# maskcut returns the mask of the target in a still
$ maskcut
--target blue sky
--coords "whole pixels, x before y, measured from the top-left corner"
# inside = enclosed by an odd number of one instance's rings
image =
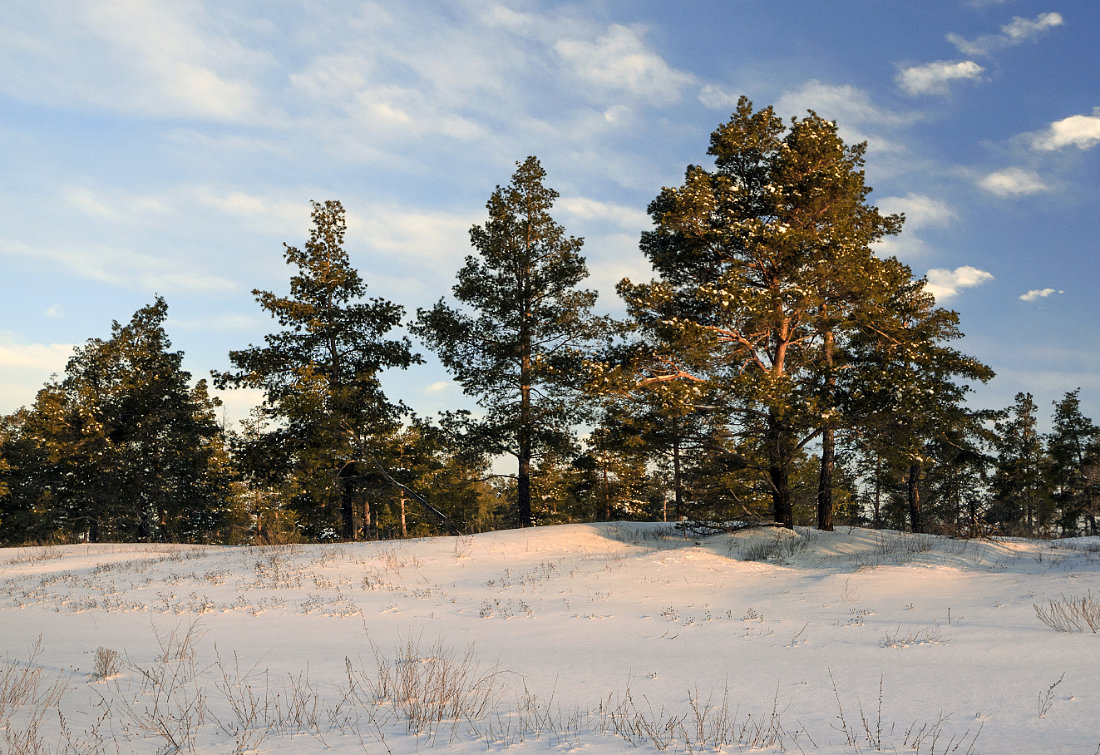
[[[1032,391],[1042,407],[1080,385],[1084,409],[1100,421],[1100,302],[1100,199],[1100,6],[1092,0],[975,0],[800,2],[741,0],[557,2],[235,2],[112,0],[8,0],[0,11],[0,270],[0,412],[28,404],[51,373],[62,371],[72,345],[100,335],[161,293],[169,301],[169,334],[196,378],[228,367],[227,351],[260,341],[272,326],[251,297],[251,288],[285,291],[290,272],[282,260],[282,242],[298,245],[308,237],[309,200],[342,200],[349,216],[348,252],[375,295],[402,303],[411,313],[448,293],[492,188],[509,180],[515,162],[537,154],[561,197],[555,216],[571,233],[585,237],[585,254],[605,311],[622,311],[612,289],[619,277],[650,277],[636,240],[649,221],[644,209],[664,185],[679,184],[686,164],[703,162],[710,132],[728,117],[739,94],[790,117],[811,109],[838,122],[846,141],[868,141],[867,173],[876,205],[909,216],[904,234],[883,246],[928,279],[943,305],[960,311],[965,338],[959,347],[992,365],[999,375],[973,397],[975,406],[1005,407],[1017,391]],[[437,364],[386,376],[387,391],[425,414],[466,402]],[[241,419],[254,395],[226,395],[228,418]]]

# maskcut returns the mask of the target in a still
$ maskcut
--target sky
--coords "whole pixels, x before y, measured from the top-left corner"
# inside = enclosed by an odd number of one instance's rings
[[[650,222],[645,209],[663,186],[679,185],[687,164],[707,164],[706,145],[742,94],[789,117],[815,112],[837,122],[845,141],[868,143],[866,171],[874,205],[908,216],[904,232],[880,246],[926,277],[940,304],[959,311],[965,338],[955,345],[993,367],[998,376],[971,397],[974,407],[1006,407],[1018,391],[1031,391],[1047,419],[1051,402],[1079,386],[1085,413],[1100,421],[1100,260],[1100,58],[1095,50],[1100,8],[1093,0],[972,0],[804,2],[743,0],[607,0],[574,4],[520,0],[394,3],[301,1],[7,0],[0,16],[0,413],[28,405],[51,374],[62,372],[73,345],[108,333],[159,294],[169,303],[168,333],[195,379],[229,367],[228,351],[259,343],[276,325],[253,300],[252,289],[286,292],[291,271],[282,259],[283,242],[299,246],[308,238],[310,200],[339,199],[347,210],[347,251],[374,295],[403,304],[409,316],[449,294],[489,195],[528,154],[538,156],[559,196],[554,217],[585,242],[584,251],[602,312],[622,312],[613,290],[618,279],[647,280],[652,274],[636,243]],[[471,403],[427,353],[428,364],[385,376],[386,391],[425,415]],[[224,393],[226,421],[242,420],[257,394]]]

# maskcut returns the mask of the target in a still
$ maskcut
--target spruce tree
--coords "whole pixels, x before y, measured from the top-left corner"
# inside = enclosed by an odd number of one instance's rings
[[[229,352],[235,371],[215,374],[216,385],[261,389],[266,397],[259,413],[271,423],[271,437],[264,440],[289,467],[289,489],[295,491],[295,506],[312,536],[319,536],[331,527],[345,539],[355,539],[357,506],[363,506],[363,520],[369,516],[369,501],[360,497],[364,460],[376,458],[400,423],[404,408],[386,398],[379,380],[383,369],[406,368],[419,360],[407,338],[386,337],[402,321],[403,307],[382,298],[366,299],[366,285],[344,250],[345,210],[339,201],[312,202],[312,230],[303,248],[284,245],[284,259],[293,269],[287,297],[263,290],[252,291],[261,307],[275,319],[281,329],[265,337],[265,345]]]
[[[510,454],[517,459],[515,514],[520,527],[534,524],[531,483],[533,465],[543,453],[563,453],[575,447],[573,426],[587,415],[578,395],[583,357],[590,344],[603,328],[603,320],[591,314],[597,293],[577,287],[589,274],[581,253],[582,239],[567,235],[550,213],[558,193],[544,185],[546,174],[536,157],[528,157],[516,170],[508,186],[498,186],[487,203],[488,219],[470,230],[470,240],[477,254],[468,256],[452,291],[458,308],[440,300],[432,309],[420,309],[413,331],[437,353],[444,366],[484,410],[484,417],[467,424],[470,440],[492,455]]]

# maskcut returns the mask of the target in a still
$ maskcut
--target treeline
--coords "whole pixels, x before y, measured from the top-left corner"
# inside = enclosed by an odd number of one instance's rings
[[[216,387],[259,389],[265,401],[239,429],[220,428],[206,381],[193,382],[163,330],[168,307],[161,298],[75,351],[64,372],[41,389],[32,405],[0,419],[0,540],[6,543],[117,540],[245,543],[395,537],[608,518],[686,520],[718,525],[734,520],[818,525],[855,524],[963,534],[1072,535],[1095,532],[1100,465],[1100,431],[1080,412],[1077,390],[1056,403],[1051,434],[1039,435],[1037,409],[1027,393],[1004,411],[973,411],[964,404],[970,383],[992,379],[991,369],[949,345],[961,336],[956,313],[942,308],[905,264],[872,254],[873,243],[901,231],[904,217],[879,213],[864,182],[864,145],[844,145],[834,124],[812,113],[788,122],[742,98],[729,121],[711,135],[712,167],[688,166],[681,186],[663,189],[648,208],[653,224],[639,242],[656,278],[618,284],[628,314],[621,322],[597,313],[579,238],[570,236],[550,215],[556,198],[536,157],[529,158],[492,194],[450,296],[409,318],[402,306],[372,297],[344,249],[345,215],[339,201],[313,202],[312,229],[304,246],[283,249],[291,274],[288,294],[252,292],[277,325],[261,344],[230,352],[231,370],[212,375]],[[480,409],[424,418],[384,395],[380,374],[413,368],[423,360],[402,326],[435,354]],[[494,459],[513,457],[515,474],[494,475]]]

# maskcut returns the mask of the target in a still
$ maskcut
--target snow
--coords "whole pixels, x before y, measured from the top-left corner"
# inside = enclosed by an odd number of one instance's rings
[[[658,524],[620,523],[548,527],[462,537],[312,546],[232,547],[114,544],[0,550],[0,750],[19,752],[18,737],[37,736],[44,751],[172,751],[172,744],[202,752],[408,752],[430,748],[454,752],[751,751],[862,752],[1095,752],[1100,742],[1094,719],[1100,707],[1100,635],[1056,631],[1038,619],[1034,605],[1100,593],[1100,540],[962,540],[855,529],[827,533],[760,528],[702,538]],[[431,673],[464,671],[464,708],[413,726],[409,712],[431,697],[412,688],[446,685]],[[58,705],[7,702],[16,675],[37,672],[41,695],[50,683],[65,686]],[[106,679],[95,674],[99,648],[120,654]],[[403,693],[383,690],[385,676],[407,680]]]

